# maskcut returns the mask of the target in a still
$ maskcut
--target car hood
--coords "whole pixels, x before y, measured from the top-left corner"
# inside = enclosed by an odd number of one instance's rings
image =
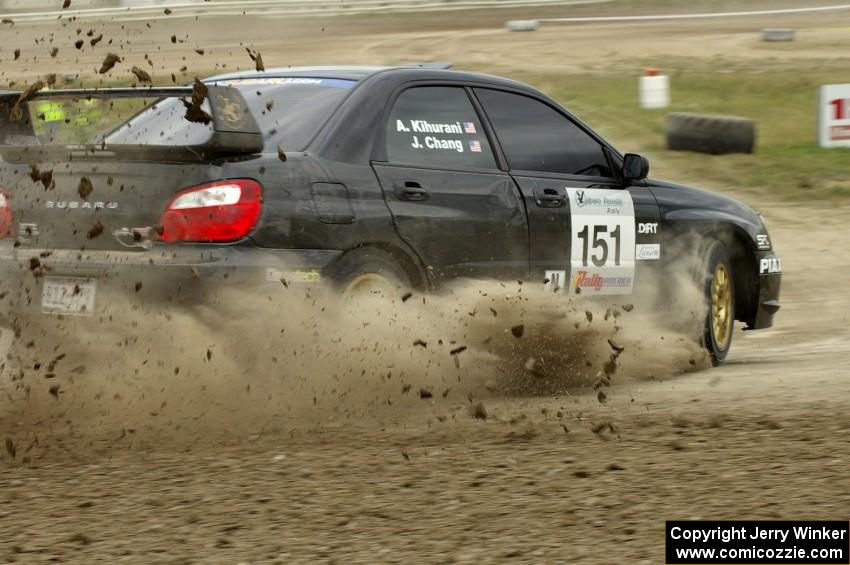
[[[746,224],[751,227],[750,231],[758,231],[762,226],[762,222],[757,212],[747,205],[727,196],[707,190],[664,181],[647,179],[647,186],[653,194],[659,206],[663,218],[670,220],[678,220],[693,219],[699,217],[707,211],[711,211],[716,218],[724,218],[739,224]]]

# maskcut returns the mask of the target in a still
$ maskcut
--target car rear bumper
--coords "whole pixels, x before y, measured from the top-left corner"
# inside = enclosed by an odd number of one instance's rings
[[[9,245],[0,248],[0,315],[42,314],[42,291],[47,280],[96,280],[97,294],[95,314],[117,296],[125,295],[134,305],[159,304],[204,304],[216,290],[225,287],[248,291],[324,286],[328,268],[343,252],[334,250],[276,250],[259,248],[249,245],[220,246],[206,245],[157,246],[145,252],[101,251],[66,251],[14,248]]]

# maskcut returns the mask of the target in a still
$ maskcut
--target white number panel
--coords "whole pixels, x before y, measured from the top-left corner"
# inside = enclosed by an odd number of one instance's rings
[[[570,203],[572,240],[569,288],[569,294],[596,295],[627,295],[632,293],[635,273],[635,213],[631,195],[627,190],[567,188]]]

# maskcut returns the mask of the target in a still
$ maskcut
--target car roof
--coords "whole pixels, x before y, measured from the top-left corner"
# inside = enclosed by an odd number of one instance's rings
[[[303,67],[285,67],[269,69],[262,71],[240,71],[208,77],[204,80],[210,81],[255,78],[297,77],[310,78],[314,77],[359,80],[389,67],[367,66],[305,66]]]
[[[481,82],[529,91],[535,90],[522,83],[496,76],[473,72],[449,70],[452,65],[445,63],[412,63],[394,66],[313,66],[272,68],[262,71],[242,71],[207,77],[205,81],[288,77],[311,78],[328,78],[360,81],[368,77],[379,74],[399,74],[410,80],[443,80]]]

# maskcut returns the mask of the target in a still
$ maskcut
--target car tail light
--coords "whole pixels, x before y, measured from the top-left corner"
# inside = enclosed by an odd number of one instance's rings
[[[0,239],[13,235],[13,217],[7,193],[0,188]]]
[[[169,243],[184,242],[231,242],[246,237],[257,224],[262,208],[262,186],[255,181],[244,179],[234,179],[207,184],[183,190],[176,194],[169,204],[160,221],[159,239]]]

